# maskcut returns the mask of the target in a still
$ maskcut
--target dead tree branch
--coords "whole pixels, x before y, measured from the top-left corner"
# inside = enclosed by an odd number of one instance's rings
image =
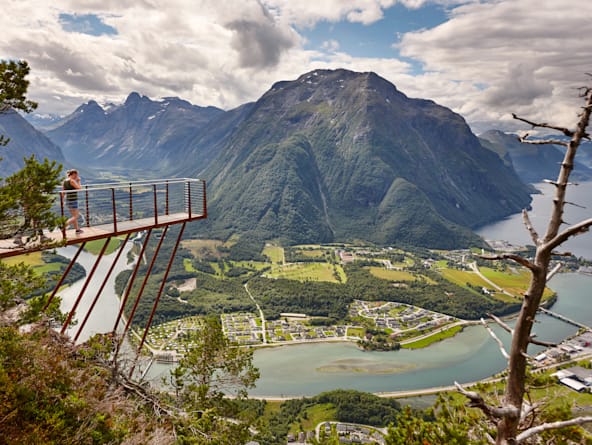
[[[522,143],[534,145],[556,145],[567,146],[568,142],[556,139],[549,139],[539,140],[527,139],[528,135],[522,137],[518,137],[519,141]]]
[[[529,337],[529,343],[541,346],[550,348],[552,347],[556,347],[559,345],[556,343],[548,342],[540,340],[535,340],[536,334],[534,334]]]
[[[530,234],[532,240],[535,246],[539,245],[539,236],[537,232],[531,222],[530,218],[526,209],[523,209],[522,213],[523,221],[524,224]]]
[[[566,136],[571,138],[574,134],[574,132],[568,128],[550,125],[546,123],[537,123],[518,116],[514,113],[512,113],[512,117],[517,120],[524,122],[528,124],[533,128],[546,128],[553,129],[562,133]]]
[[[497,336],[489,326],[486,321],[482,318],[481,317],[481,322],[485,327],[489,333],[492,338],[497,342],[499,347],[502,354],[506,359],[507,360],[509,360],[510,356],[509,355],[505,349],[503,342]]]
[[[578,425],[582,425],[586,423],[592,422],[592,416],[587,416],[585,417],[580,417],[563,421],[552,422],[539,425],[528,429],[517,435],[515,439],[515,443],[519,444],[531,437],[540,433],[548,430],[561,428]]]
[[[515,254],[505,253],[506,254],[494,255],[478,255],[479,258],[489,260],[499,260],[510,259],[524,266],[531,270],[536,268],[535,264],[531,262],[525,258],[519,255]]]
[[[548,282],[555,274],[559,272],[559,271],[562,267],[562,263],[557,263],[557,265],[550,271],[548,273],[546,277],[546,281]]]
[[[491,318],[499,325],[505,330],[512,335],[513,335],[513,329],[502,320],[498,317],[493,314],[489,313],[487,315]]]
[[[498,419],[506,417],[514,417],[518,418],[520,416],[520,412],[518,408],[510,406],[502,407],[492,407],[486,403],[479,393],[471,391],[465,390],[459,383],[455,381],[455,386],[460,393],[467,397],[470,401],[468,406],[480,408],[488,417]]]
[[[455,383],[458,390],[470,400],[469,406],[477,407],[490,418],[497,418],[497,430],[496,443],[500,445],[517,444],[522,443],[532,436],[547,430],[592,422],[592,416],[534,426],[527,426],[521,423],[520,414],[525,403],[527,362],[530,358],[526,352],[530,343],[542,344],[532,334],[536,313],[539,309],[548,279],[558,271],[557,267],[549,271],[554,250],[569,238],[588,231],[592,225],[592,218],[567,226],[567,230],[559,231],[565,223],[564,216],[564,208],[566,201],[566,193],[578,148],[584,138],[590,138],[587,130],[592,112],[592,87],[584,88],[585,104],[578,118],[575,131],[564,127],[535,122],[513,115],[514,119],[528,124],[535,128],[545,128],[555,130],[570,138],[568,141],[556,139],[538,140],[528,140],[528,134],[520,138],[522,142],[534,144],[554,144],[566,147],[563,160],[556,181],[551,182],[555,187],[552,209],[544,236],[540,237],[533,227],[527,215],[522,214],[526,227],[536,246],[536,252],[530,260],[514,254],[502,254],[491,256],[480,256],[486,259],[510,259],[529,269],[531,274],[529,285],[524,297],[521,308],[512,332],[512,343],[509,356],[507,380],[500,408],[489,407],[478,393],[467,391]],[[498,344],[502,342],[494,336]]]
[[[562,232],[557,235],[550,241],[545,245],[551,250],[560,245],[564,242],[569,238],[580,234],[588,232],[592,224],[592,217],[579,223],[571,226]]]

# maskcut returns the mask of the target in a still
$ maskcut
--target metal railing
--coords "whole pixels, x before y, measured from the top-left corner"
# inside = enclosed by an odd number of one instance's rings
[[[79,190],[58,191],[54,211],[67,219],[71,216],[68,206],[68,202],[74,194],[82,221],[80,227],[102,227],[116,234],[128,232],[134,227],[134,223],[149,226],[160,226],[176,222],[189,221],[207,217],[206,196],[206,185],[204,180],[184,178],[90,184],[85,185]],[[63,233],[65,238],[65,227]]]

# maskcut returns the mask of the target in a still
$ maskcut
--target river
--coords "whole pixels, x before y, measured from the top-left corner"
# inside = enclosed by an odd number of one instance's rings
[[[297,396],[314,395],[324,391],[340,388],[372,392],[389,392],[451,385],[455,381],[463,383],[479,380],[495,374],[505,368],[505,362],[496,344],[482,326],[470,326],[453,338],[445,340],[424,349],[389,352],[366,352],[349,343],[313,343],[255,350],[254,362],[262,374],[251,394],[255,396]],[[552,310],[587,325],[592,324],[592,306],[589,302],[592,288],[592,276],[574,273],[557,274],[548,285],[558,293],[558,299]],[[94,333],[111,331],[120,304],[109,282],[81,336],[81,341]],[[528,244],[528,238],[519,214],[479,230],[480,234],[488,239],[503,239],[518,244]],[[539,315],[534,329],[539,339],[556,342],[576,333],[575,327],[545,315]],[[537,229],[548,213],[549,191],[534,197],[531,217]],[[577,256],[592,258],[592,236],[586,233],[568,246]],[[587,183],[569,198],[592,209],[592,193],[584,193],[592,184]],[[158,382],[168,374],[169,366],[155,363],[146,375],[149,380]],[[82,284],[78,283],[63,293],[63,311],[71,307],[76,291]],[[569,223],[588,216],[579,207],[566,212]],[[88,271],[92,266],[94,257],[83,252],[79,261]],[[110,255],[101,262],[97,276],[103,276],[109,264]],[[88,291],[78,312],[83,313],[94,293]],[[500,329],[493,327],[498,336],[509,346],[509,335]],[[71,258],[75,249],[69,247],[59,252]],[[123,255],[116,269],[121,270],[128,266]],[[534,354],[542,348],[533,346],[528,351]],[[88,289],[98,289],[99,283],[91,285]]]
[[[115,292],[115,277],[125,269],[131,267],[127,262],[127,255],[133,244],[128,242],[101,294],[78,339],[82,343],[96,333],[110,332],[113,328],[120,306],[120,302]],[[116,256],[116,251],[108,255],[103,256],[78,306],[77,310],[78,316],[78,323],[69,327],[66,333],[73,338],[78,331],[87,312],[110,267]],[[86,280],[82,279],[76,282],[59,293],[62,299],[61,306],[61,311],[70,311]],[[88,273],[92,269],[97,257],[83,250],[77,261]],[[77,246],[68,246],[58,250],[59,254],[69,259],[73,257],[77,250]]]

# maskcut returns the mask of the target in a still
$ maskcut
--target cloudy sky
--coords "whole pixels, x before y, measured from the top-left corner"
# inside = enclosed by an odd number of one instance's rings
[[[31,66],[29,98],[39,102],[39,113],[67,114],[87,100],[121,103],[132,90],[154,99],[175,95],[201,106],[213,105],[227,110],[260,97],[275,81],[296,79],[299,75],[317,68],[345,68],[357,71],[374,71],[410,97],[428,98],[457,111],[477,130],[494,125],[500,128],[511,123],[510,112],[571,127],[579,104],[577,88],[591,81],[585,73],[592,72],[592,38],[587,34],[592,22],[592,1],[588,0],[371,0],[52,0],[4,0],[0,23],[0,58],[26,59]]]

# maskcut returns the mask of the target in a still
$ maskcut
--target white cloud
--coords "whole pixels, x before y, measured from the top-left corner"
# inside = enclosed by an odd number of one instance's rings
[[[336,52],[339,48],[340,46],[338,41],[333,39],[329,39],[331,40],[324,41],[322,44],[322,49],[327,51],[330,52]]]
[[[375,22],[383,18],[383,10],[395,4],[396,0],[301,0],[297,1],[289,0],[262,0],[265,5],[276,14],[299,26],[311,26],[320,21],[337,22],[342,20],[346,20],[353,23],[361,23],[367,25]]]
[[[422,61],[426,70],[451,83],[440,93],[428,85],[425,94],[459,111],[465,110],[464,116],[470,120],[508,120],[511,112],[546,120],[557,119],[561,125],[572,124],[579,102],[574,87],[584,85],[587,81],[584,73],[592,70],[592,41],[582,36],[592,20],[592,3],[587,0],[572,0],[567,6],[554,1],[517,0],[485,2],[470,4],[454,9],[449,21],[435,28],[404,35],[399,46],[403,55]],[[458,98],[450,94],[459,83],[467,91],[462,96],[465,104],[458,104]],[[564,110],[573,110],[566,114]]]
[[[199,105],[213,105],[228,109],[258,98],[276,81],[294,79],[305,72],[318,68],[344,68],[360,71],[374,71],[389,80],[410,97],[429,98],[460,113],[469,121],[508,122],[511,113],[552,121],[564,125],[571,124],[580,103],[575,88],[589,81],[583,73],[592,71],[592,40],[585,38],[584,32],[592,21],[592,1],[572,0],[568,7],[551,0],[260,0],[168,0],[166,4],[152,0],[56,0],[49,6],[45,0],[6,0],[5,10],[11,13],[0,15],[3,37],[0,41],[0,58],[25,58],[31,65],[30,98],[40,102],[40,112],[70,112],[81,103],[93,98],[101,103],[120,102],[133,90],[152,97],[178,96]],[[304,39],[297,32],[298,27],[311,26],[319,21],[364,23],[368,26],[381,20],[385,10],[398,2],[410,8],[419,8],[431,2],[449,7],[449,20],[437,27],[400,35],[397,47],[407,59],[355,57],[344,52],[336,40],[326,40],[317,51],[304,50]],[[59,15],[95,16],[117,32],[98,36],[66,31]],[[421,62],[424,72],[411,65],[409,59]],[[399,31],[394,27],[385,40],[392,39]]]

